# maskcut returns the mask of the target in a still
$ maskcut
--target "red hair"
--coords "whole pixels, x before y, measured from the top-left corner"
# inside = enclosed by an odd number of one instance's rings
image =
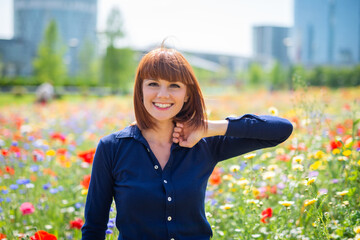
[[[146,54],[141,60],[138,66],[135,79],[134,92],[134,105],[136,121],[140,129],[147,129],[156,127],[155,124],[155,119],[146,111],[143,101],[143,96],[142,87],[144,79],[151,79],[166,80],[172,82],[179,81],[186,85],[187,89],[188,100],[178,114],[174,117],[173,121],[176,122],[186,123],[190,126],[196,128],[202,127],[207,128],[206,120],[207,120],[205,105],[203,96],[198,82],[191,66],[182,54],[175,50],[162,47],[153,50]]]

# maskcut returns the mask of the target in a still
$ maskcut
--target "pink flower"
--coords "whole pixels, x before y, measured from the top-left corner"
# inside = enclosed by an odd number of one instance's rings
[[[23,215],[32,214],[35,210],[34,206],[30,203],[28,202],[24,202],[26,203],[21,204],[20,209]]]

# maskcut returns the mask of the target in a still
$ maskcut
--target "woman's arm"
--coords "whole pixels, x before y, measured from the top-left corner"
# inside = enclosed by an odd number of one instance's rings
[[[178,124],[174,129],[174,142],[179,142],[179,145],[185,147],[193,147],[201,138],[205,138],[210,150],[217,161],[222,160],[243,154],[251,151],[263,148],[276,146],[287,139],[291,135],[293,128],[292,124],[287,119],[271,116],[258,116],[251,114],[246,114],[239,117],[229,117],[225,120],[217,121],[209,121],[208,131],[201,129],[187,131],[186,127],[182,124]]]
[[[109,217],[109,212],[113,197],[113,183],[111,161],[111,150],[108,144],[104,143],[103,138],[99,143],[95,154],[93,163],[90,183],[88,191],[84,215],[85,213],[85,223],[82,228],[82,240],[99,239],[105,239],[105,234]]]

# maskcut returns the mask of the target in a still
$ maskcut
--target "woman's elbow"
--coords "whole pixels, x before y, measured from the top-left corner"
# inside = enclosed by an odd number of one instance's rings
[[[293,131],[293,126],[291,122],[289,120],[285,119],[284,120],[281,128],[282,130],[282,135],[283,137],[281,138],[279,143],[282,143],[283,142],[290,137]]]

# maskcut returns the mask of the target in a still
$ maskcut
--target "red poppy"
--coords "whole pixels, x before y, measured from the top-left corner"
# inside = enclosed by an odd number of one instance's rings
[[[60,155],[65,155],[67,151],[68,150],[64,148],[60,148],[57,150],[57,154]]]
[[[36,162],[38,160],[43,159],[45,158],[45,154],[44,151],[43,151],[39,149],[35,149],[33,152],[33,161]]]
[[[78,229],[80,230],[84,223],[82,219],[80,218],[75,219],[74,221],[70,221],[70,228],[74,229]]]
[[[6,239],[8,237],[4,234],[0,233],[0,240],[2,239]]]
[[[83,180],[79,183],[86,189],[90,188],[89,187],[91,177],[90,173],[89,175],[85,175],[83,178]]]
[[[57,240],[56,236],[45,231],[41,230],[39,231],[38,231],[34,234],[35,235],[30,237],[31,240]]]
[[[272,208],[268,208],[264,210],[263,210],[261,214],[262,215],[261,222],[266,223],[267,223],[266,219],[269,218],[273,217],[272,216],[273,211]]]
[[[11,146],[10,149],[10,151],[16,153],[20,154],[20,150],[21,151],[19,147],[15,146]]]
[[[219,185],[221,182],[221,173],[219,168],[215,167],[215,168],[212,173],[209,180],[210,184],[215,185]]]
[[[14,175],[15,174],[15,170],[11,167],[9,166],[5,166],[5,171],[11,175]]]
[[[330,142],[330,146],[331,150],[333,150],[337,148],[341,148],[342,144],[340,141],[333,140],[331,141]]]
[[[79,153],[78,155],[83,161],[89,163],[90,165],[93,161],[93,159],[95,154],[95,150],[97,149],[93,148],[95,149],[92,149],[85,151]]]
[[[66,139],[65,135],[64,135],[60,133],[54,133],[50,135],[51,139],[58,140],[59,140],[63,143],[67,142],[66,141]]]
[[[277,159],[281,161],[286,162],[290,161],[290,156],[286,154],[281,154],[283,155],[279,155],[278,154]]]
[[[2,149],[1,152],[3,156],[8,156],[9,155],[9,151],[5,149]]]

